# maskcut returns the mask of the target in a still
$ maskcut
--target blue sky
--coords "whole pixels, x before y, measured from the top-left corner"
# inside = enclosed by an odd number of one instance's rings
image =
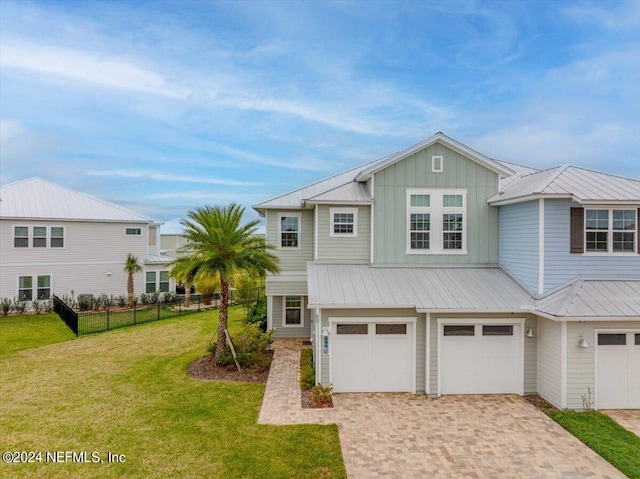
[[[440,131],[491,157],[543,168],[567,163],[640,179],[640,1],[577,1],[305,2],[109,1],[39,2],[0,0],[0,182],[4,184],[36,175],[68,187],[100,196],[164,221],[176,220],[198,205],[237,202],[247,206],[330,175],[405,148]],[[248,207],[248,218],[258,216]]]

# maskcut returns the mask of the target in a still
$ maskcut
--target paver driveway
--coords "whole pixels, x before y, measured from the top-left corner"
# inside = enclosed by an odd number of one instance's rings
[[[518,396],[453,396],[435,399],[409,394],[334,394],[335,407],[331,410],[310,410],[301,408],[298,381],[301,342],[278,340],[258,422],[269,424],[337,423],[347,473],[350,478],[514,478],[544,479],[549,478],[625,478],[620,472],[542,413]]]
[[[636,409],[634,410],[603,410],[602,412],[608,415],[617,422],[623,427],[634,433],[640,437],[640,409]]]

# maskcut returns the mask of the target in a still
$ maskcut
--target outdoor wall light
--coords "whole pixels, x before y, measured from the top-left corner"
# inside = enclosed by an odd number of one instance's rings
[[[589,348],[590,346],[590,345],[587,340],[582,333],[578,338],[578,343],[579,347],[584,348]]]
[[[528,326],[526,329],[526,337],[530,338],[534,338],[535,337],[533,331],[532,327]]]

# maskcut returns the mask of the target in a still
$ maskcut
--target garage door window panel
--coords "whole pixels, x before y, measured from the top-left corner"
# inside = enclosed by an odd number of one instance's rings
[[[475,332],[475,325],[451,325],[449,326],[444,326],[444,336],[474,336]]]
[[[376,324],[376,335],[407,335],[407,324]]]
[[[640,347],[640,334],[635,334],[635,345],[639,345]]]
[[[364,335],[368,334],[368,324],[338,324],[336,327],[336,333],[339,335]]]
[[[602,345],[615,346],[617,345],[622,346],[626,346],[626,334],[598,334],[598,345]]]
[[[513,336],[513,325],[483,325],[482,330],[483,336]]]

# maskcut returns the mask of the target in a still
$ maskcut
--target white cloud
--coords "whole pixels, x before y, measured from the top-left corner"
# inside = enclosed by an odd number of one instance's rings
[[[113,169],[109,170],[89,170],[83,174],[90,176],[120,178],[137,178],[154,180],[159,181],[165,181],[189,183],[195,183],[230,186],[258,186],[262,183],[222,179],[224,178],[214,178],[206,176],[196,176],[176,175],[160,173],[150,170],[126,169]]]
[[[60,76],[74,80],[124,90],[143,92],[178,99],[188,97],[188,91],[169,85],[163,76],[155,72],[145,69],[126,59],[108,57],[104,55],[22,41],[17,39],[3,38],[0,48],[0,66],[4,67]]]

